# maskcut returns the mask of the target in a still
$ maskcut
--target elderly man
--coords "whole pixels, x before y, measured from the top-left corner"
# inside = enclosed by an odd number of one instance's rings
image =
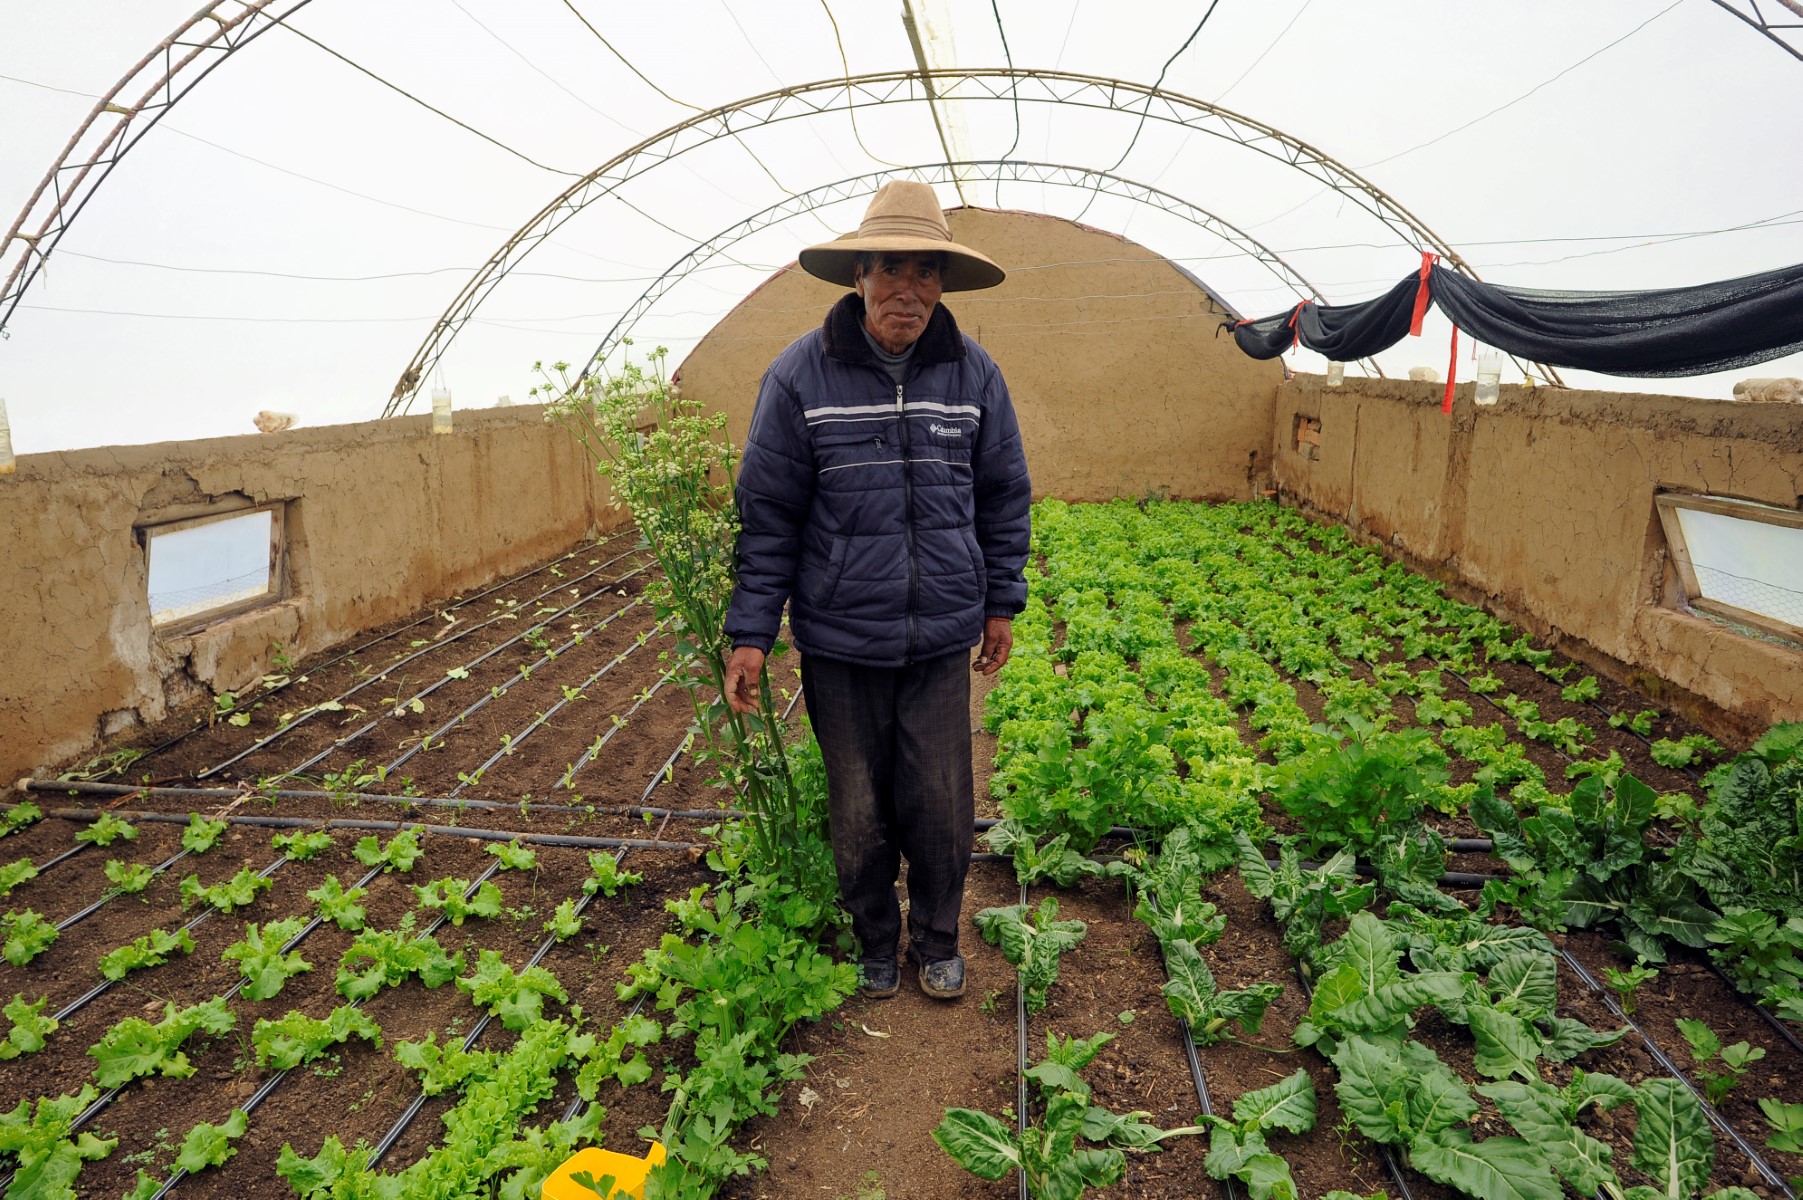
[[[937,197],[927,184],[896,181],[883,186],[870,205],[856,237],[803,250],[799,264],[814,276],[854,289],[833,306],[822,325],[780,353],[762,380],[738,479],[738,581],[725,626],[734,648],[727,667],[727,699],[738,711],[754,711],[759,672],[788,602],[810,716],[828,775],[830,828],[839,882],[859,942],[863,993],[884,998],[898,991],[901,918],[895,887],[901,857],[908,859],[908,951],[926,995],[946,1000],[963,994],[965,970],[958,946],[963,891],[973,840],[974,806],[969,706],[969,650],[981,643],[974,670],[993,674],[1009,657],[1012,618],[1024,607],[1031,490],[1015,415],[1000,370],[939,303],[941,292],[993,287],[1005,273],[983,254],[953,242]]]

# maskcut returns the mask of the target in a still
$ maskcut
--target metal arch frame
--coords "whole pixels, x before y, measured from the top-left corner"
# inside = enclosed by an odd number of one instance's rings
[[[652,282],[615,322],[581,371],[582,378],[593,374],[630,333],[635,323],[689,274],[747,236],[828,205],[868,195],[890,179],[905,178],[928,183],[949,183],[962,179],[990,182],[1027,182],[1096,190],[1135,201],[1187,220],[1254,258],[1285,286],[1325,304],[1327,300],[1315,286],[1279,254],[1234,224],[1176,195],[1107,171],[1015,159],[996,159],[929,163],[881,170],[833,182],[787,198],[740,221],[692,248]],[[1373,359],[1363,364],[1379,378],[1384,375]],[[1205,287],[1204,292],[1231,309],[1230,303]]]
[[[116,165],[169,110],[227,58],[305,5],[310,0],[214,0],[158,43],[106,92],[73,134],[0,243],[0,256],[16,240],[23,243],[22,252],[0,288],[0,334],[57,243]],[[140,80],[150,81],[135,105],[120,104],[116,99]],[[36,233],[22,232],[36,217]],[[283,10],[273,16],[265,10],[279,7]]]
[[[1781,22],[1770,20],[1761,9],[1761,0],[1712,0],[1717,6],[1764,35],[1796,59],[1803,62],[1803,0],[1774,0],[1791,13],[1795,19]]]
[[[884,72],[817,81],[762,93],[691,116],[606,161],[551,200],[499,247],[465,284],[421,344],[395,386],[382,415],[387,418],[404,409],[450,343],[500,281],[540,243],[587,206],[615,192],[628,181],[693,149],[776,122],[885,104],[939,100],[980,100],[1064,104],[1121,112],[1164,121],[1231,141],[1304,172],[1365,209],[1412,247],[1437,253],[1449,266],[1476,280],[1479,276],[1452,246],[1386,193],[1342,163],[1274,127],[1192,97],[1123,80],[1058,71],[994,68]],[[1542,364],[1539,373],[1556,383],[1559,377]]]

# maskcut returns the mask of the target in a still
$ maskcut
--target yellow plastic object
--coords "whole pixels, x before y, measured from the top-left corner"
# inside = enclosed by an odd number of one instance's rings
[[[543,1200],[597,1200],[597,1193],[572,1181],[572,1175],[585,1172],[597,1181],[611,1174],[616,1191],[636,1200],[642,1200],[643,1190],[649,1170],[665,1162],[665,1151],[660,1143],[652,1142],[645,1157],[640,1158],[592,1147],[581,1150],[547,1178],[542,1189]]]

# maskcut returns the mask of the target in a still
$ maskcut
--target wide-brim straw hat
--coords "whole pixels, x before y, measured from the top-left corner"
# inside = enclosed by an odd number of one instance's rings
[[[932,187],[923,182],[896,180],[888,182],[874,195],[856,234],[802,250],[798,260],[803,269],[820,279],[846,287],[853,287],[857,255],[864,253],[942,253],[948,257],[942,280],[943,292],[976,290],[995,286],[1005,279],[1005,271],[987,256],[952,240],[949,226]]]

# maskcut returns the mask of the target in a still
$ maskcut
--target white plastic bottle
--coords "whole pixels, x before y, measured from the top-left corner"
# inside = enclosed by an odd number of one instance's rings
[[[441,386],[432,389],[432,433],[437,434],[448,434],[453,433],[451,393],[449,388]]]
[[[1479,406],[1494,406],[1499,399],[1501,361],[1499,356],[1488,355],[1477,358],[1477,379],[1475,393],[1475,403]]]
[[[1344,374],[1344,362],[1330,361],[1328,365],[1326,379],[1326,387],[1338,387],[1342,385]]]
[[[0,398],[0,475],[8,475],[15,472],[16,462],[12,447],[11,434],[4,398]]]

